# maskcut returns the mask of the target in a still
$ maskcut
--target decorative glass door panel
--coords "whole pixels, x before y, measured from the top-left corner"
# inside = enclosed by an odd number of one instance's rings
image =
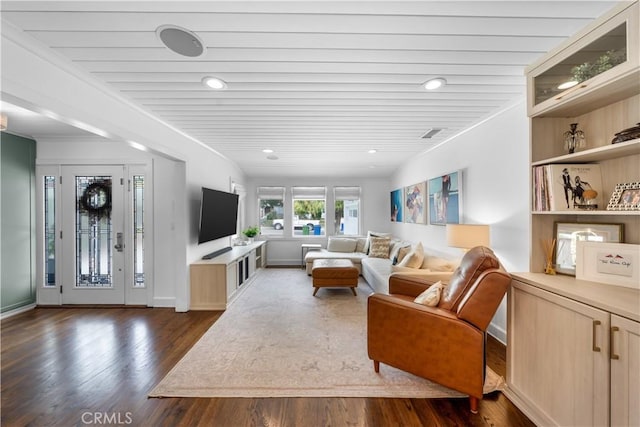
[[[124,304],[124,268],[125,258],[123,166],[63,167],[62,185],[63,199],[63,245],[65,257],[62,297],[63,304]]]
[[[134,251],[133,255],[134,273],[134,281],[133,286],[137,288],[145,287],[144,260],[144,183],[144,175],[134,175],[132,180],[133,184],[132,196],[133,212],[133,241]]]
[[[75,176],[76,196],[76,212],[75,235],[76,243],[75,248],[76,266],[75,287],[113,287],[112,266],[112,229],[111,206],[112,180],[110,176]]]
[[[55,247],[56,237],[56,215],[55,211],[56,201],[56,176],[50,176],[48,175],[43,177],[43,183],[44,189],[43,193],[44,211],[44,218],[43,222],[44,226],[44,279],[43,286],[48,287],[56,287],[55,269],[56,255]]]

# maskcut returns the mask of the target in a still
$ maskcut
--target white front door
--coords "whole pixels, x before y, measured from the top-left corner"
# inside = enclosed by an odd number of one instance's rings
[[[62,304],[125,304],[125,265],[126,259],[125,246],[126,236],[125,229],[124,166],[62,166],[62,238],[63,260],[61,284]]]

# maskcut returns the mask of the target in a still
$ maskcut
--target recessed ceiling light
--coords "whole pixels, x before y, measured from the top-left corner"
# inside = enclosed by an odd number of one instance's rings
[[[578,82],[574,80],[573,80],[562,83],[556,88],[562,90],[570,88],[578,84]]]
[[[202,78],[202,83],[209,88],[217,90],[222,90],[227,88],[227,83],[222,80],[218,78],[209,76]]]
[[[435,90],[447,84],[446,79],[439,77],[437,78],[431,79],[425,82],[423,86],[427,90]]]
[[[377,150],[375,149],[371,149],[367,151],[369,152],[367,153],[372,154],[377,153]]]
[[[156,29],[156,35],[165,46],[174,52],[184,56],[195,57],[202,55],[204,53],[205,49],[204,45],[199,37],[189,30],[173,25],[162,25]]]
[[[272,153],[275,151],[271,149],[263,149],[262,152],[265,153]]]

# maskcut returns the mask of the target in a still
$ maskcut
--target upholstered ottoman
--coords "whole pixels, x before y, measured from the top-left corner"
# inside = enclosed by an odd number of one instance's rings
[[[312,271],[313,287],[315,288],[313,293],[314,297],[321,287],[349,287],[355,296],[357,295],[356,290],[358,283],[359,271],[349,259],[317,259],[313,261]]]

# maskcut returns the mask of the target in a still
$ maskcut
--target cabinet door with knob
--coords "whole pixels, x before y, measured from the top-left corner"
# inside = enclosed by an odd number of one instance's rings
[[[532,417],[546,425],[593,425],[604,426],[609,424],[609,313],[564,297],[532,287],[514,280],[509,294],[508,365],[507,377],[509,388],[530,402],[536,402],[532,409],[536,412]]]
[[[610,344],[611,374],[611,426],[640,426],[640,323],[615,315],[611,315]]]

